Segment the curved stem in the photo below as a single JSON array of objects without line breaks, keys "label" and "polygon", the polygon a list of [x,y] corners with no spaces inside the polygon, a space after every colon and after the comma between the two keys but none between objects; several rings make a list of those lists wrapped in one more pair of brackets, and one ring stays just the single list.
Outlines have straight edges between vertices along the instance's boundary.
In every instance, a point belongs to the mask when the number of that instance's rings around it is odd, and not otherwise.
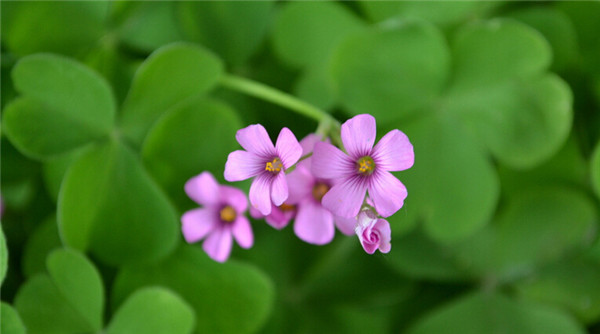
[{"label": "curved stem", "polygon": [[339,127],[339,122],[330,115],[324,111],[289,94],[280,91],[264,84],[244,78],[231,75],[226,75],[222,78],[221,83],[224,87],[256,97],[287,108],[300,114],[313,119],[322,124],[327,124]]}]

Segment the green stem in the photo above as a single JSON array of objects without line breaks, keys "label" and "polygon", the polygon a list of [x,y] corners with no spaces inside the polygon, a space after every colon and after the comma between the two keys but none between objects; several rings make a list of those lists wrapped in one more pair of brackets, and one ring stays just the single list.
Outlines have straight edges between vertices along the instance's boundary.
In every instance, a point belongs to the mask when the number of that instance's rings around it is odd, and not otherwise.
[{"label": "green stem", "polygon": [[322,124],[328,124],[339,127],[339,122],[330,115],[324,111],[289,94],[280,91],[264,84],[244,78],[231,75],[226,75],[222,78],[221,83],[224,87],[256,97],[287,108],[300,114],[313,119]]}]

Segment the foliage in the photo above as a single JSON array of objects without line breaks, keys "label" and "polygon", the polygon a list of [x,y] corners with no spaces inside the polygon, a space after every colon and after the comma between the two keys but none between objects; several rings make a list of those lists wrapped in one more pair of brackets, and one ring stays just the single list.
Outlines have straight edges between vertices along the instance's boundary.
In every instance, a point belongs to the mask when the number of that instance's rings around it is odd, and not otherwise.
[{"label": "foliage", "polygon": [[[600,241],[598,231],[600,204],[600,3],[596,2],[284,2],[17,2],[1,2],[2,228],[0,235],[0,281],[2,285],[2,332],[11,333],[249,333],[371,332],[442,333],[578,333],[600,331]],[[230,84],[235,77],[254,80],[310,103],[341,122],[363,112],[377,117],[378,137],[395,128],[407,134],[415,149],[415,166],[397,174],[409,191],[403,208],[389,219],[392,229],[392,248],[389,254],[365,255],[358,241],[338,234],[330,245],[314,246],[296,239],[291,226],[278,232],[260,220],[253,220],[254,246],[249,250],[233,249],[232,260],[223,264],[211,261],[198,245],[185,245],[178,217],[193,206],[183,190],[186,180],[208,170],[223,184],[223,168],[229,152],[240,148],[234,139],[237,129],[261,122],[273,138],[282,127],[289,127],[300,139],[315,129],[315,119],[293,113],[307,105],[273,105],[247,95]],[[250,181],[235,185],[248,190]]]}]

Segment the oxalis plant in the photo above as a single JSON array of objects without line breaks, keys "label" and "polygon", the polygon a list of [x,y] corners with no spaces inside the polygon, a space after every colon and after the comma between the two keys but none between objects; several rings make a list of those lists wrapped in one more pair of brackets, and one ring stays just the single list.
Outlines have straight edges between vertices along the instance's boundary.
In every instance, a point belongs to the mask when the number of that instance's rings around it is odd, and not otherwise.
[{"label": "oxalis plant", "polygon": [[[173,221],[176,212],[140,164],[136,152],[140,146],[151,145],[152,133],[148,133],[166,108],[188,103],[184,99],[195,99],[188,112],[205,112],[202,106],[219,110],[220,105],[204,98],[200,100],[193,96],[218,85],[275,103],[318,122],[318,128],[299,142],[291,130],[283,127],[274,146],[265,128],[259,124],[253,124],[237,131],[235,138],[244,149],[231,152],[224,165],[224,179],[231,182],[253,179],[249,191],[250,214],[280,230],[294,219],[294,232],[303,241],[320,246],[333,241],[335,225],[345,235],[355,235],[369,255],[378,250],[385,254],[391,250],[391,230],[387,219],[401,208],[407,195],[406,187],[389,172],[406,170],[414,164],[413,147],[405,134],[398,130],[389,131],[376,145],[376,122],[373,116],[366,114],[357,115],[341,124],[329,114],[297,98],[260,83],[224,73],[219,60],[208,51],[190,44],[178,43],[158,49],[138,70],[119,117],[115,116],[115,99],[107,82],[94,72],[76,61],[58,55],[42,54],[23,57],[14,68],[13,77],[19,97],[5,108],[4,123],[6,134],[21,151],[34,158],[45,159],[73,151],[66,159],[73,160],[60,187],[57,218],[61,239],[72,249],[90,252],[106,263],[114,265],[131,264],[158,259],[171,252],[178,237]],[[229,185],[221,185],[208,170],[185,182],[185,193],[203,207],[185,212],[181,218],[181,230],[187,242],[193,243],[205,238],[202,247],[211,259],[222,263],[229,258],[234,238],[243,249],[252,247],[254,240],[251,224],[246,216],[248,201],[244,191]],[[79,329],[101,328],[102,284],[95,268],[80,254],[71,249],[52,253],[48,261],[49,277],[44,277],[44,283],[54,288],[72,290],[71,283],[51,280],[66,273],[54,268],[72,263],[95,283],[81,289],[96,287],[93,302],[74,295],[75,303],[94,303],[86,321],[69,325]],[[177,299],[161,289],[140,291],[117,312],[107,331],[118,326],[121,313],[127,313],[127,306],[154,298],[164,298],[167,304]],[[34,299],[43,287],[32,281],[25,286],[17,301],[17,307]],[[188,87],[169,90],[168,83],[152,80],[161,74],[177,79],[181,75],[189,77]],[[23,317],[36,316],[34,330],[46,331],[54,315],[42,316],[26,309]],[[147,102],[155,95],[163,95],[162,106]],[[173,63],[182,65],[179,73],[173,72]],[[133,199],[132,188],[141,195]],[[161,131],[159,122],[152,131]],[[219,137],[205,140],[219,141]]]},{"label": "oxalis plant", "polygon": [[244,1],[114,2],[92,1],[1,2],[2,120],[2,231],[0,235],[1,333],[83,334],[286,333],[452,333],[577,334],[600,329],[600,244],[598,237],[600,182],[599,2],[307,1],[296,2]]}]

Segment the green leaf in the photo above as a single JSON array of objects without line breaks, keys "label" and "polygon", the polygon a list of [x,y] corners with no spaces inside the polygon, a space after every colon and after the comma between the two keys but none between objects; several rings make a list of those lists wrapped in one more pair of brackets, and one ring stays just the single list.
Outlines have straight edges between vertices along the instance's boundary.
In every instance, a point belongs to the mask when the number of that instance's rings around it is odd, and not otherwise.
[{"label": "green leaf", "polygon": [[142,151],[142,155],[145,166],[158,182],[168,191],[170,198],[175,199],[177,203],[187,203],[185,193],[183,189],[185,182],[192,177],[206,170],[212,172],[217,178],[222,178],[223,170],[228,154],[238,147],[235,137],[236,131],[242,127],[242,123],[236,113],[228,106],[218,101],[202,98],[198,98],[175,108],[159,120],[149,133]]},{"label": "green leaf", "polygon": [[332,62],[333,77],[338,88],[341,102],[353,114],[369,113],[376,117],[380,123],[403,118],[422,112],[440,93],[447,80],[450,60],[449,51],[443,36],[435,27],[425,22],[400,22],[390,27],[378,27],[361,34],[356,34],[346,39],[337,49]]},{"label": "green leaf", "polygon": [[138,290],[119,308],[113,317],[106,331],[107,334],[145,333],[150,334],[183,334],[192,333],[194,326],[194,313],[192,308],[178,296],[166,289],[158,287],[152,287]]},{"label": "green leaf", "polygon": [[599,141],[593,154],[593,156],[591,160],[591,174],[592,184],[598,198],[600,198],[600,141]]},{"label": "green leaf", "polygon": [[119,49],[116,39],[106,38],[102,44],[90,51],[85,58],[85,64],[96,71],[104,77],[111,85],[116,98],[119,104],[123,102],[129,90],[132,79],[140,63],[138,59],[127,58],[122,55],[123,50]]},{"label": "green leaf", "polygon": [[588,183],[588,161],[584,156],[575,134],[572,134],[560,151],[548,160],[535,168],[526,170],[514,170],[501,165],[499,168],[499,173],[501,180],[502,190],[508,197],[512,194],[521,192],[524,186],[535,186],[540,184],[585,187]]},{"label": "green leaf", "polygon": [[113,289],[113,296],[114,306],[122,302],[126,296],[141,286],[162,285],[171,289],[188,302],[195,310],[197,322],[196,333],[255,333],[266,320],[271,310],[274,294],[271,281],[260,271],[251,266],[232,261],[222,264],[214,262],[204,254],[200,247],[182,246],[171,257],[156,265],[125,268],[118,274]]},{"label": "green leaf", "polygon": [[475,89],[461,97],[454,96],[449,108],[452,112],[463,113],[490,151],[503,163],[513,168],[531,168],[548,159],[559,150],[566,140],[570,131],[573,117],[572,102],[572,96],[569,86],[557,76],[550,74],[525,81],[516,81],[486,88]]},{"label": "green leaf", "polygon": [[584,329],[580,325],[567,315],[558,310],[544,306],[512,300],[499,294],[473,293],[432,312],[420,320],[408,333],[412,334],[431,333],[460,333],[464,334],[477,333],[543,334],[584,334]]},{"label": "green leaf", "polygon": [[8,250],[7,248],[5,236],[3,231],[1,227],[0,228],[0,285],[1,285],[5,278],[8,267]]},{"label": "green leaf", "polygon": [[26,334],[26,329],[18,313],[13,307],[3,301],[0,305],[0,319],[3,321],[0,321],[0,332],[6,334]]},{"label": "green leaf", "polygon": [[295,94],[301,99],[318,107],[324,110],[330,109],[337,103],[337,94],[333,79],[328,71],[329,67],[329,63],[325,63],[321,65],[313,66],[305,71],[300,77],[296,83],[294,90]]},{"label": "green leaf", "polygon": [[36,274],[45,272],[45,265],[47,256],[51,253],[51,251],[62,246],[61,240],[60,240],[56,218],[53,216],[47,219],[34,230],[29,237],[23,251],[22,262],[23,273],[28,278],[32,277]]},{"label": "green leaf", "polygon": [[209,52],[199,47],[190,44],[176,43],[161,48],[156,51],[140,66],[133,80],[132,85],[123,107],[120,123],[123,132],[135,145],[141,146],[147,132],[161,115],[178,104],[193,97],[206,92],[217,84],[223,71],[223,66],[219,59]]},{"label": "green leaf", "polygon": [[76,56],[87,51],[96,44],[105,33],[105,22],[108,15],[109,2],[105,1],[79,2],[65,2],[38,1],[34,2],[11,2],[3,3],[2,10],[2,36],[3,44],[12,52],[20,56],[40,52],[53,52]]},{"label": "green leaf", "polygon": [[342,5],[334,2],[290,2],[279,12],[273,31],[273,43],[275,51],[282,60],[297,67],[311,66],[322,62],[330,57],[335,47],[348,35],[361,31],[364,27],[364,23]]},{"label": "green leaf", "polygon": [[552,156],[562,145],[568,136],[573,116],[571,92],[567,84],[555,75],[543,73],[550,63],[551,54],[548,44],[538,32],[518,22],[495,20],[463,28],[457,35],[453,48],[455,59],[455,75],[453,85],[442,103],[444,111],[462,116],[475,130],[492,153],[503,163],[513,168],[531,168]]},{"label": "green leaf", "polygon": [[590,324],[596,321],[600,316],[600,263],[584,258],[577,258],[573,259],[568,259],[555,263],[551,264],[533,277],[520,283],[516,286],[518,293],[524,298],[548,304],[554,304],[558,306],[565,307],[573,313],[585,323]]},{"label": "green leaf", "polygon": [[413,219],[423,219],[425,230],[430,237],[438,241],[454,241],[467,237],[490,221],[496,205],[499,193],[499,182],[495,171],[474,138],[461,123],[449,117],[440,115],[439,117],[430,116],[408,123],[399,123],[397,128],[406,133],[415,149],[415,164],[411,169],[396,174],[408,189],[408,196],[403,209],[395,215],[403,215],[402,210],[414,211],[407,214]]},{"label": "green leaf", "polygon": [[467,267],[457,261],[453,248],[442,244],[437,243],[425,234],[423,230],[418,229],[410,233],[399,237],[392,237],[392,251],[385,257],[390,265],[401,273],[417,279],[425,279],[439,281],[459,281],[467,279]]},{"label": "green leaf", "polygon": [[62,239],[69,246],[82,251],[89,250],[101,260],[109,265],[117,265],[147,261],[155,261],[171,252],[178,242],[178,222],[173,208],[154,182],[149,177],[139,161],[129,149],[119,143],[110,142],[92,148],[73,163],[64,179],[58,201],[58,220]]},{"label": "green leaf", "polygon": [[77,252],[70,250],[58,250],[51,253],[47,259],[47,269],[56,286],[65,298],[82,316],[95,330],[99,330],[102,326],[102,317],[104,302],[104,295],[102,282],[99,273],[93,265],[84,256]]},{"label": "green leaf", "polygon": [[86,148],[77,149],[44,161],[43,168],[44,184],[51,198],[56,202],[58,199],[60,188],[65,175],[71,164],[79,159],[83,152],[85,152]]},{"label": "green leaf", "polygon": [[178,2],[176,14],[180,29],[185,37],[189,40],[203,45],[220,55],[229,63],[233,65],[241,65],[255,52],[266,34],[268,25],[271,20],[272,11],[274,2],[270,1],[248,2]]},{"label": "green leaf", "polygon": [[108,135],[113,130],[115,109],[115,101],[109,86],[101,77],[81,64],[66,58],[45,54],[27,56],[17,63],[13,71],[13,77],[16,89],[23,95],[4,108],[3,125],[7,135],[19,150],[30,157],[45,158],[63,153]]},{"label": "green leaf", "polygon": [[[342,5],[334,2],[289,2],[280,12],[275,23],[272,40],[274,50],[278,57],[288,64],[306,70],[301,75],[294,88],[295,93],[302,99],[324,109],[330,109],[337,101],[337,93],[330,69],[330,63],[334,51],[345,38],[366,29],[366,25],[356,16]],[[306,22],[312,22],[308,26]]]},{"label": "green leaf", "polygon": [[422,19],[440,25],[447,25],[457,23],[471,17],[478,15],[487,10],[497,5],[491,2],[449,1],[360,1],[359,4],[370,19],[377,22],[393,18],[400,19],[413,18]]},{"label": "green leaf", "polygon": [[534,28],[543,34],[552,47],[553,56],[552,61],[554,69],[563,69],[572,64],[578,54],[577,35],[573,24],[568,16],[560,11],[550,7],[542,7],[540,6],[521,9],[510,13],[510,17],[514,18]]},{"label": "green leaf", "polygon": [[[295,312],[291,316],[297,323],[292,325],[287,323],[285,328],[270,331],[273,332],[291,332],[296,331],[300,333],[336,333],[359,334],[365,333],[376,334],[391,333],[391,325],[389,307],[385,310],[379,309],[375,309],[371,306],[364,306],[360,307],[335,304],[328,307],[325,305],[311,305]],[[286,323],[291,320],[286,319]]]},{"label": "green leaf", "polygon": [[529,273],[536,267],[555,260],[584,243],[595,224],[596,212],[594,203],[583,193],[577,189],[561,186],[540,186],[525,188],[506,199],[505,208],[497,217],[495,222],[457,247],[461,260],[472,265],[472,270],[482,276],[493,276],[500,281],[513,280]]},{"label": "green leaf", "polygon": [[459,30],[453,41],[452,48],[454,72],[453,82],[455,86],[462,88],[475,88],[518,78],[526,78],[537,74],[548,68],[552,58],[551,48],[542,35],[533,29],[516,21],[495,19],[490,21],[469,25]]},{"label": "green leaf", "polygon": [[50,254],[47,260],[47,267],[49,274],[40,274],[27,281],[20,289],[15,300],[15,305],[29,331],[33,333],[67,333],[98,332],[102,327],[102,318],[104,303],[104,293],[101,278],[95,267],[85,257],[75,250],[57,250]]},{"label": "green leaf", "polygon": [[128,4],[127,13],[125,21],[120,24],[118,30],[119,40],[124,43],[134,48],[148,52],[150,52],[166,44],[182,40],[176,25],[174,2],[133,2]]}]

